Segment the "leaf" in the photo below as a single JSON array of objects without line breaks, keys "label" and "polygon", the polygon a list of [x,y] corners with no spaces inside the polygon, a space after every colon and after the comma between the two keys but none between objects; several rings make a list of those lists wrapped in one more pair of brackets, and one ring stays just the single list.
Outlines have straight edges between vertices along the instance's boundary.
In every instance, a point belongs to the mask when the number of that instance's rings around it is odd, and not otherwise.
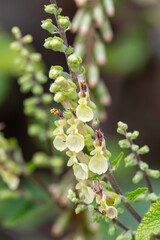
[{"label": "leaf", "polygon": [[73,49],[70,45],[67,51],[68,56],[69,55],[73,53]]},{"label": "leaf", "polygon": [[112,168],[113,166],[116,170],[118,167],[120,162],[123,157],[124,153],[123,155],[123,152],[121,152],[118,157],[114,160],[112,162]]},{"label": "leaf", "polygon": [[158,198],[157,203],[153,203],[150,208],[148,212],[144,215],[144,217],[139,225],[137,230],[136,232],[135,239],[138,240],[149,240],[152,235],[156,235],[156,234],[160,233],[160,198]]},{"label": "leaf", "polygon": [[134,191],[132,192],[128,192],[125,194],[127,197],[129,202],[130,201],[134,201],[139,195],[144,194],[148,191],[148,188],[139,188]]}]

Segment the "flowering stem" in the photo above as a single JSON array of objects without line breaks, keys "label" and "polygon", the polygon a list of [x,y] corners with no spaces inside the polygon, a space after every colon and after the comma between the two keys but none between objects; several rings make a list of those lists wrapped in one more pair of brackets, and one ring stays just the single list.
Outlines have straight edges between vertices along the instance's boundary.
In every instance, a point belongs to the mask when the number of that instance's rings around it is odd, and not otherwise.
[{"label": "flowering stem", "polygon": [[[124,198],[125,198],[121,190],[113,175],[110,169],[111,168],[108,168],[107,173],[107,178],[113,188],[117,194],[122,195],[123,197]],[[123,203],[126,208],[138,222],[141,222],[142,218],[141,217],[129,203],[125,202],[123,202]]]},{"label": "flowering stem", "polygon": [[[153,193],[153,190],[151,182],[149,177],[147,173],[147,171],[141,170],[140,165],[141,158],[137,151],[132,150],[132,152],[137,160],[137,163],[140,170],[143,175],[146,182],[147,188],[148,186],[149,193]],[[131,138],[127,138],[127,132],[125,128],[123,131],[126,138],[127,139],[128,139],[130,146],[131,150],[132,149],[132,145],[134,144],[132,139]]]}]

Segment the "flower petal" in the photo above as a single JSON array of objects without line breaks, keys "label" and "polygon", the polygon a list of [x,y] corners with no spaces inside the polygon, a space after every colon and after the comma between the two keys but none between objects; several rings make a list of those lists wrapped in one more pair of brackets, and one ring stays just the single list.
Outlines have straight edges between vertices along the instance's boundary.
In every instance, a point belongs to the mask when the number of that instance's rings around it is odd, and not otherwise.
[{"label": "flower petal", "polygon": [[108,167],[107,157],[106,159],[103,155],[99,154],[97,154],[91,158],[89,164],[89,169],[93,172],[99,174],[105,173],[107,171]]},{"label": "flower petal", "polygon": [[67,135],[64,134],[56,136],[53,142],[54,147],[58,150],[61,151],[62,151],[67,148],[66,143],[66,136]]},{"label": "flower petal", "polygon": [[83,121],[84,122],[88,122],[92,120],[94,116],[93,112],[91,108],[85,105],[79,105],[76,109],[76,114],[79,120]]},{"label": "flower petal", "polygon": [[86,164],[82,163],[75,163],[73,167],[74,174],[76,177],[77,178],[83,180],[88,179],[88,168]]},{"label": "flower petal", "polygon": [[82,149],[83,151],[84,145],[84,138],[81,134],[77,133],[72,133],[74,134],[71,134],[67,137],[66,144],[69,149],[69,150],[73,151],[77,153],[81,151]]},{"label": "flower petal", "polygon": [[95,194],[91,188],[90,187],[86,187],[86,186],[82,188],[82,193],[85,197],[84,202],[87,204],[89,204],[93,202],[95,195]]}]

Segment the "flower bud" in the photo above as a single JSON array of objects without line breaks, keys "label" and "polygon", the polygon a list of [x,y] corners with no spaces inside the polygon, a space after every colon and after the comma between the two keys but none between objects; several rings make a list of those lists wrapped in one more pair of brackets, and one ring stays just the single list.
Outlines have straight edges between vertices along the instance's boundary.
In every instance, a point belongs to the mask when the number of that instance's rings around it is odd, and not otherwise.
[{"label": "flower bud", "polygon": [[97,27],[99,27],[103,24],[104,18],[103,9],[101,5],[102,4],[97,4],[94,8],[93,14],[95,22]]},{"label": "flower bud", "polygon": [[82,18],[83,20],[84,13],[84,9],[79,9],[75,15],[72,21],[72,32],[77,32],[81,24]]},{"label": "flower bud", "polygon": [[148,169],[147,174],[151,177],[152,177],[156,179],[160,177],[160,171],[158,170],[156,170]]},{"label": "flower bud", "polygon": [[65,96],[69,99],[75,100],[75,98],[76,100],[78,96],[76,91],[74,91],[76,90],[71,88],[66,90],[61,90],[64,96]]},{"label": "flower bud", "polygon": [[63,17],[65,16],[58,16],[58,22],[61,28],[65,29],[69,27],[70,29],[71,25],[71,24],[68,17],[67,16]]},{"label": "flower bud", "polygon": [[86,12],[81,20],[81,22],[79,30],[79,34],[83,36],[87,34],[90,28],[92,20],[92,17],[90,13],[88,12]]},{"label": "flower bud", "polygon": [[33,53],[29,55],[31,56],[30,57],[33,62],[39,62],[41,60],[42,56],[40,53]]},{"label": "flower bud", "polygon": [[112,236],[113,235],[115,234],[116,230],[117,230],[116,225],[111,224],[110,226],[109,224],[108,234]]},{"label": "flower bud", "polygon": [[75,54],[71,54],[68,58],[68,64],[73,72],[78,72],[79,71],[79,67],[82,62],[82,60],[79,56]]},{"label": "flower bud", "polygon": [[115,13],[113,2],[113,0],[103,0],[104,5],[106,12],[109,17],[113,17]]},{"label": "flower bud", "polygon": [[97,64],[100,64],[98,65],[103,66],[106,62],[107,61],[106,52],[105,46],[102,41],[99,40],[95,42],[94,47],[94,56],[96,60]]},{"label": "flower bud", "polygon": [[107,42],[111,42],[113,38],[113,34],[110,23],[107,18],[103,21],[103,23],[100,29],[101,32],[104,40]]},{"label": "flower bud", "polygon": [[70,200],[76,196],[75,192],[72,191],[74,190],[69,189],[68,192],[67,198]]},{"label": "flower bud", "polygon": [[86,129],[88,134],[90,134],[92,137],[94,134],[94,130],[87,124],[85,124]]},{"label": "flower bud", "polygon": [[86,48],[84,42],[85,41],[78,41],[80,42],[76,42],[74,50],[76,54],[80,56],[82,59],[84,57]]},{"label": "flower bud", "polygon": [[63,70],[64,69],[60,66],[52,66],[49,72],[49,78],[54,79],[54,80],[59,76],[60,76]]},{"label": "flower bud", "polygon": [[20,51],[22,48],[19,42],[17,41],[15,41],[10,44],[10,48],[15,51]]},{"label": "flower bud", "polygon": [[75,210],[75,213],[78,214],[86,209],[86,206],[84,205],[78,205]]},{"label": "flower bud", "polygon": [[22,38],[23,43],[26,44],[32,43],[33,39],[33,37],[29,34],[27,35]]},{"label": "flower bud", "polygon": [[99,80],[99,71],[97,66],[93,64],[90,64],[88,68],[88,83],[90,87],[91,88],[95,88]]},{"label": "flower bud", "polygon": [[63,112],[64,118],[68,119],[72,118],[73,114],[69,111],[65,111]]},{"label": "flower bud", "polygon": [[49,32],[49,33],[54,34],[57,30],[56,26],[52,24],[52,20],[51,19],[47,19],[42,21],[41,27]]},{"label": "flower bud", "polygon": [[148,168],[149,167],[148,164],[142,161],[140,161],[139,164],[140,168],[142,171],[146,171]]},{"label": "flower bud", "polygon": [[135,175],[132,180],[133,182],[133,183],[137,184],[138,183],[142,180],[143,176],[143,175],[139,170]]},{"label": "flower bud", "polygon": [[141,154],[145,154],[149,152],[149,147],[147,145],[143,146],[143,147],[139,149],[138,153]]},{"label": "flower bud", "polygon": [[44,9],[46,13],[52,14],[56,14],[57,10],[55,4],[51,4],[49,5],[45,5],[45,9]]},{"label": "flower bud", "polygon": [[68,82],[70,86],[74,89],[77,89],[77,86],[76,85],[72,80],[68,79]]},{"label": "flower bud", "polygon": [[52,38],[48,38],[45,40],[44,47],[48,49],[50,49],[54,51],[65,52],[66,48],[67,47],[63,44],[63,40],[60,38],[55,36]]},{"label": "flower bud", "polygon": [[45,104],[50,104],[52,100],[52,98],[51,94],[48,94],[46,93],[42,95],[42,102]]},{"label": "flower bud", "polygon": [[94,206],[92,205],[90,205],[89,204],[88,209],[90,212],[93,211],[94,211]]},{"label": "flower bud", "polygon": [[150,193],[152,194],[148,194],[147,199],[150,201],[157,201],[158,197],[155,193]]},{"label": "flower bud", "polygon": [[36,74],[36,80],[41,84],[43,84],[47,82],[47,77],[41,72],[36,72],[35,76]]},{"label": "flower bud", "polygon": [[132,151],[136,151],[134,152],[138,151],[139,147],[138,145],[134,144],[133,143],[131,147]]},{"label": "flower bud", "polygon": [[20,29],[16,26],[11,29],[13,30],[11,30],[16,39],[19,40],[21,37],[21,33]]},{"label": "flower bud", "polygon": [[35,95],[41,95],[43,92],[43,87],[41,85],[35,84],[37,85],[34,85],[32,89],[32,93]]},{"label": "flower bud", "polygon": [[93,140],[91,136],[90,135],[89,133],[88,136],[87,134],[84,138],[86,147],[87,146],[88,147],[93,145]]},{"label": "flower bud", "polygon": [[42,167],[47,166],[49,162],[48,163],[48,159],[46,154],[42,152],[37,152],[39,153],[34,154],[32,161],[38,166]]},{"label": "flower bud", "polygon": [[78,198],[74,197],[74,199],[73,197],[71,201],[76,204],[78,203]]},{"label": "flower bud", "polygon": [[89,0],[75,0],[76,3],[78,7],[84,7],[85,5],[88,1]]},{"label": "flower bud", "polygon": [[55,83],[61,86],[61,87],[65,87],[67,84],[67,80],[62,76],[58,76],[60,77],[56,78]]},{"label": "flower bud", "polygon": [[120,140],[118,143],[121,149],[122,148],[130,148],[130,144],[127,139],[123,139],[125,140]]},{"label": "flower bud", "polygon": [[22,84],[20,88],[21,92],[26,93],[30,91],[31,91],[33,84],[33,82],[32,81],[28,81],[26,82],[23,84]]},{"label": "flower bud", "polygon": [[54,101],[58,103],[62,102],[66,100],[66,98],[61,92],[57,92],[54,97]]}]

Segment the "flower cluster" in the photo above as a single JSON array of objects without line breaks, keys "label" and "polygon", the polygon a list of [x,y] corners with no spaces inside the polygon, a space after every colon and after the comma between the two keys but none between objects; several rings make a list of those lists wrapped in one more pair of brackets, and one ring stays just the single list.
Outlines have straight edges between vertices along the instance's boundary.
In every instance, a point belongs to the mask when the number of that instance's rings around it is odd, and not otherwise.
[{"label": "flower cluster", "polygon": [[103,106],[108,106],[111,102],[111,98],[107,88],[104,83],[100,78],[100,74],[99,67],[105,65],[107,61],[107,57],[106,48],[103,39],[105,42],[109,42],[113,39],[113,34],[109,18],[114,16],[114,7],[113,0],[98,0],[94,1],[82,0],[74,0],[79,8],[76,14],[73,19],[72,26],[72,31],[78,33],[75,42],[75,52],[83,58],[86,70],[88,84],[91,89],[91,96],[93,100],[96,99],[97,107],[97,114],[102,121],[105,117],[105,111]]},{"label": "flower cluster", "polygon": [[[61,12],[54,3],[45,7],[45,11],[54,14],[57,21],[57,26],[52,26],[52,29],[55,29],[59,36],[50,37],[44,42],[44,47],[56,51],[63,52],[66,56],[70,74],[64,72],[62,66],[52,66],[49,72],[49,77],[54,80],[50,87],[50,92],[55,93],[54,98],[54,102],[61,103],[64,109],[63,111],[53,108],[51,112],[59,117],[60,119],[55,121],[56,128],[53,132],[54,138],[53,144],[56,149],[60,151],[64,151],[69,158],[67,165],[68,167],[72,167],[74,175],[78,182],[76,188],[79,193],[79,199],[74,196],[76,195],[68,197],[76,203],[79,202],[76,212],[78,213],[80,210],[84,210],[83,204],[89,205],[96,199],[95,204],[95,208],[98,207],[99,213],[112,219],[113,218],[117,217],[116,202],[117,194],[109,193],[105,187],[101,187],[101,175],[106,173],[108,169],[110,153],[106,149],[104,136],[99,129],[95,133],[91,126],[95,118],[96,105],[90,100],[90,93],[85,78],[85,72],[83,67],[81,66],[82,60],[66,42],[64,35],[71,25],[68,21],[66,25],[62,24],[63,20],[69,21],[68,18],[60,15]],[[50,26],[51,20],[44,20],[42,23],[42,27],[47,30],[52,34],[56,32],[50,31],[51,25]],[[96,187],[95,187],[98,182],[100,190],[96,191]],[[98,178],[94,181],[91,179],[95,177],[95,173]],[[49,24],[45,25],[47,21]]]}]

